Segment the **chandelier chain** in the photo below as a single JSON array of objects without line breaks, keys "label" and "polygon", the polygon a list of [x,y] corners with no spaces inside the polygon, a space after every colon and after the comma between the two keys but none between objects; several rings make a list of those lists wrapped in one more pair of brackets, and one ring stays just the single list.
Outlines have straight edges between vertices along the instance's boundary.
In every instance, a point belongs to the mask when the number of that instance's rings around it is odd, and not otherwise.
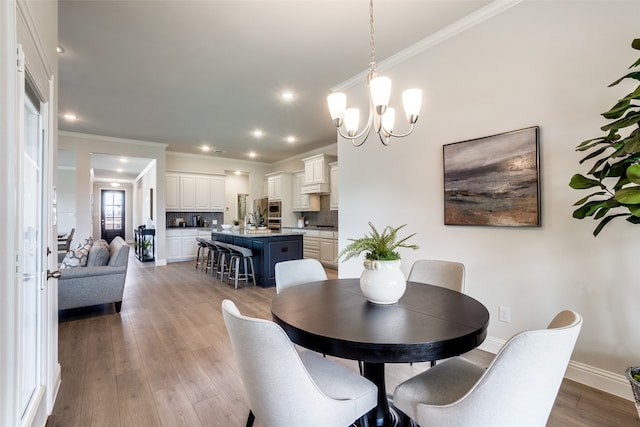
[{"label": "chandelier chain", "polygon": [[371,72],[375,72],[376,70],[375,54],[374,37],[374,21],[373,4],[373,0],[370,0],[370,6],[369,10],[370,14],[370,41],[371,59],[370,66]]}]

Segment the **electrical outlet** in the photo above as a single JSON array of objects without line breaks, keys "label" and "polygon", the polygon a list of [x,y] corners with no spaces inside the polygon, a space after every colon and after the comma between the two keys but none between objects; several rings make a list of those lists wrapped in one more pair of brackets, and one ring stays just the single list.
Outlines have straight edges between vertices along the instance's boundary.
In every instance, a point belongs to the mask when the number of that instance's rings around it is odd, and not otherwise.
[{"label": "electrical outlet", "polygon": [[510,308],[508,307],[503,306],[499,306],[499,320],[503,322],[510,323]]}]

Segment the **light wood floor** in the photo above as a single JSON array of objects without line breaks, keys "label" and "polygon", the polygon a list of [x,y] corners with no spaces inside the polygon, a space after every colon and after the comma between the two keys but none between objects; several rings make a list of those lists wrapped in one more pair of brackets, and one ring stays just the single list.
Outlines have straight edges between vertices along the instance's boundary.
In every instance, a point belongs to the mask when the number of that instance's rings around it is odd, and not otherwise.
[{"label": "light wood floor", "polygon": [[[243,287],[236,290],[195,269],[193,263],[174,263],[164,267],[142,264],[132,257],[130,261],[122,312],[116,315],[112,306],[61,311],[59,330],[59,358],[62,368],[62,385],[48,427],[124,426],[189,426],[244,426],[248,410],[241,381],[236,370],[235,361],[221,315],[221,301],[226,298],[233,299],[243,314],[270,319],[270,302],[276,289]],[[631,426],[640,425],[634,404],[565,379],[547,426]],[[387,367],[387,386],[390,391],[401,381],[427,368],[424,364],[398,364]],[[489,364],[491,354],[477,350],[468,354],[475,362]],[[355,370],[356,362],[342,361]]]}]

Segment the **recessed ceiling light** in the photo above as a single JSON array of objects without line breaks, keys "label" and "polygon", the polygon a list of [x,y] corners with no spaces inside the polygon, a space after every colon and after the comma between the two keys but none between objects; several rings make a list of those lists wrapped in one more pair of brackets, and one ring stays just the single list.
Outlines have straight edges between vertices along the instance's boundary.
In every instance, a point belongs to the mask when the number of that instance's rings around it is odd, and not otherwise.
[{"label": "recessed ceiling light", "polygon": [[204,144],[201,148],[201,150],[204,152],[208,152],[210,151],[210,147],[209,146],[205,144],[205,146]]},{"label": "recessed ceiling light", "polygon": [[290,143],[294,143],[296,140],[295,136],[294,136],[291,135],[286,138],[286,141]]},{"label": "recessed ceiling light", "polygon": [[124,157],[122,157],[121,159],[120,157],[120,162],[123,163],[127,163],[128,161],[128,159]]},{"label": "recessed ceiling light", "polygon": [[252,132],[253,136],[257,138],[261,138],[264,134],[262,130],[258,129],[257,129]]},{"label": "recessed ceiling light", "polygon": [[119,187],[120,185],[120,183],[116,181],[112,182],[109,184],[113,187]]},{"label": "recessed ceiling light", "polygon": [[62,46],[58,45],[57,48],[57,53],[64,53],[65,51],[65,50]]},{"label": "recessed ceiling light", "polygon": [[121,168],[117,168],[116,171],[120,173],[124,172],[123,171],[123,169]]},{"label": "recessed ceiling light", "polygon": [[252,151],[253,152],[250,152],[248,153],[249,157],[254,158],[258,155],[256,153]]},{"label": "recessed ceiling light", "polygon": [[292,92],[288,91],[285,91],[281,93],[281,95],[282,99],[286,101],[292,100],[294,98],[294,94]]},{"label": "recessed ceiling light", "polygon": [[68,121],[73,121],[77,120],[77,116],[75,114],[71,113],[65,113],[64,115],[63,113],[63,118]]}]

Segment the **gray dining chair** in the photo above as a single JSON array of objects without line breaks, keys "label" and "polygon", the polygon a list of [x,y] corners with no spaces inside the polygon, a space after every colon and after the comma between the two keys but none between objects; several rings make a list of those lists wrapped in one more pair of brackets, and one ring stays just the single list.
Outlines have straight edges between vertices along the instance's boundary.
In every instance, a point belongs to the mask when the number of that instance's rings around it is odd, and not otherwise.
[{"label": "gray dining chair", "polygon": [[279,293],[289,287],[311,282],[324,280],[328,279],[326,273],[321,263],[315,259],[307,258],[305,259],[283,261],[275,264],[275,272],[276,292]]},{"label": "gray dining chair", "polygon": [[[407,280],[411,281],[439,286],[459,292],[464,293],[465,287],[465,268],[462,263],[450,261],[440,260],[422,259],[414,262],[411,269]],[[430,363],[432,367],[437,363],[434,359]]]},{"label": "gray dining chair", "polygon": [[248,400],[250,409],[247,426],[252,427],[255,417],[266,427],[300,426],[345,427],[360,419],[366,425],[366,414],[377,405],[377,388],[373,383],[347,368],[309,351],[298,352],[282,328],[272,321],[243,316],[232,301],[227,299],[222,302],[222,311]]},{"label": "gray dining chair", "polygon": [[430,260],[425,259],[414,261],[407,280],[411,281],[429,284],[447,288],[453,290],[464,293],[465,287],[465,268],[463,264],[458,262],[439,260]]},{"label": "gray dining chair", "polygon": [[395,406],[421,425],[479,427],[536,427],[545,426],[555,400],[582,325],[582,318],[577,312],[567,310],[561,312],[552,320],[547,329],[528,331],[515,335],[503,346],[487,369],[459,357],[450,359],[398,385],[394,392],[393,401]]}]

